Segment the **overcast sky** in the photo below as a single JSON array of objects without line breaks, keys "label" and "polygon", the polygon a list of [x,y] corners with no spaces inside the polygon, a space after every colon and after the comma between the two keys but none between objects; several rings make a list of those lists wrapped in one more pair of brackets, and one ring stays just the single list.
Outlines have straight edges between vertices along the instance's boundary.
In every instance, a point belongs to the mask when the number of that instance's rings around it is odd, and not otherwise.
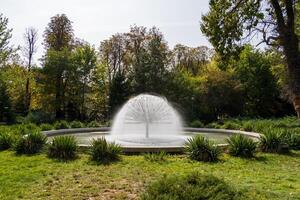
[{"label": "overcast sky", "polygon": [[42,35],[51,17],[57,14],[66,14],[73,23],[74,32],[76,37],[83,39],[98,47],[101,41],[109,38],[112,34],[125,32],[129,31],[129,27],[135,24],[139,26],[151,27],[156,26],[162,31],[171,49],[175,44],[180,43],[189,46],[209,45],[207,40],[200,31],[200,26],[199,26],[201,15],[208,11],[208,0],[1,0],[1,8],[0,12],[9,18],[9,27],[13,29],[13,34],[12,43],[16,45],[23,45],[23,36],[24,32],[27,27],[34,27],[38,29],[39,37],[39,46],[37,55],[35,60],[43,54],[44,48],[41,43],[43,39]]}]

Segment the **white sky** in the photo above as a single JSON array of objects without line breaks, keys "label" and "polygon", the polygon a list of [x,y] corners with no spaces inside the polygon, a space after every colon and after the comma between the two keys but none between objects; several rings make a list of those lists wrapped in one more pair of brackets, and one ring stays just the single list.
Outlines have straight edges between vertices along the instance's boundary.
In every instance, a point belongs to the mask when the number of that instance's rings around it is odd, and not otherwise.
[{"label": "white sky", "polygon": [[76,37],[83,39],[94,45],[97,49],[102,40],[107,39],[112,35],[118,32],[128,32],[130,25],[135,25],[149,27],[156,26],[162,31],[171,48],[178,43],[193,47],[203,45],[210,46],[207,40],[200,30],[200,24],[201,15],[208,11],[208,0],[0,0],[1,4],[1,8],[0,12],[9,18],[9,27],[13,29],[13,34],[12,43],[17,46],[23,44],[23,35],[26,28],[31,27],[38,29],[39,37],[38,46],[38,52],[35,57],[35,61],[43,54],[44,48],[41,44],[43,40],[43,33],[52,16],[64,13],[73,23],[73,27]]}]

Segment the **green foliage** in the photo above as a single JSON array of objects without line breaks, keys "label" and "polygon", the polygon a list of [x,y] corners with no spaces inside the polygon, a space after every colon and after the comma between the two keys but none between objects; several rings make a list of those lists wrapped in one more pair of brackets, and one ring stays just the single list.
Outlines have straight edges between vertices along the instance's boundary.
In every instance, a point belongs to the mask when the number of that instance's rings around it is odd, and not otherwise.
[{"label": "green foliage", "polygon": [[190,123],[190,127],[199,128],[203,128],[204,126],[204,125],[201,121],[197,120],[195,120]]},{"label": "green foliage", "polygon": [[23,123],[32,123],[37,124],[46,123],[50,123],[54,122],[54,116],[53,114],[41,111],[34,111],[30,112],[23,120]]},{"label": "green foliage", "polygon": [[[10,122],[14,121],[14,114],[12,110],[11,100],[8,94],[6,84],[2,80],[0,76],[0,122],[2,121],[6,122]],[[1,14],[0,16],[1,18]]]},{"label": "green foliage", "polygon": [[4,66],[9,59],[12,54],[15,50],[14,51],[13,47],[9,46],[9,40],[11,39],[12,35],[12,29],[9,29],[8,26],[8,18],[6,18],[1,12],[0,14],[0,68]]},{"label": "green foliage", "polygon": [[91,153],[90,151],[91,156],[91,160],[97,162],[97,163],[106,164],[111,162],[116,161],[120,159],[120,154],[122,153],[122,149],[118,144],[112,143],[108,143],[105,138],[100,138],[96,140],[92,140],[91,147]]},{"label": "green foliage", "polygon": [[90,122],[85,126],[90,127],[96,127],[94,128],[98,127],[101,127],[102,125],[100,122],[96,121],[92,121]]},{"label": "green foliage", "polygon": [[249,158],[254,156],[256,148],[256,143],[250,138],[246,136],[241,134],[236,134],[238,135],[232,135],[227,141],[229,145],[229,154],[233,156],[237,156],[242,157]]},{"label": "green foliage", "polygon": [[284,138],[284,133],[282,130],[278,129],[271,128],[263,131],[261,136],[260,139],[260,144],[259,144],[261,151],[265,152],[276,153],[283,153],[288,152],[289,148],[289,147]]},{"label": "green foliage", "polygon": [[253,131],[253,127],[254,125],[250,122],[248,121],[242,124],[242,128],[245,132],[246,131],[252,132]]},{"label": "green foliage", "polygon": [[221,150],[211,141],[204,137],[200,135],[196,135],[195,137],[189,138],[185,146],[185,149],[190,159],[198,161],[210,162],[217,161],[221,153]]},{"label": "green foliage", "polygon": [[78,121],[71,121],[73,122],[69,122],[71,123],[69,124],[71,128],[83,128],[84,126],[84,124],[82,122]]},{"label": "green foliage", "polygon": [[0,132],[0,150],[4,150],[9,149],[12,147],[13,147],[13,145],[15,141],[15,137],[13,137],[13,135],[9,132]]},{"label": "green foliage", "polygon": [[144,154],[144,159],[151,162],[162,162],[166,161],[167,153],[163,151],[158,152],[160,153],[148,153]]},{"label": "green foliage", "polygon": [[274,76],[271,71],[271,64],[270,60],[266,55],[250,46],[246,46],[244,50],[240,53],[239,59],[234,65],[234,69],[236,73],[237,78],[241,81],[244,93],[245,103],[243,111],[248,116],[254,116],[269,117],[281,112],[279,105],[280,105],[279,99],[279,92],[275,77]]},{"label": "green foliage", "polygon": [[56,136],[58,137],[54,137],[48,148],[48,156],[51,158],[55,158],[61,160],[68,160],[75,159],[77,155],[78,146],[76,138],[73,136]]},{"label": "green foliage", "polygon": [[21,137],[17,140],[15,145],[14,148],[17,154],[35,154],[41,151],[44,146],[46,143],[47,139],[45,135],[38,131],[35,131]]},{"label": "green foliage", "polygon": [[240,129],[240,125],[234,122],[228,121],[224,122],[224,124],[220,127],[224,129],[239,130]]},{"label": "green foliage", "polygon": [[42,124],[41,123],[40,128],[42,131],[47,131],[52,130],[55,128],[50,124]]},{"label": "green foliage", "polygon": [[203,175],[195,172],[184,176],[172,175],[174,176],[163,177],[149,185],[146,190],[142,195],[142,200],[197,200],[201,199],[210,200],[231,200],[244,199],[238,192],[223,181],[211,175]]},{"label": "green foliage", "polygon": [[221,56],[222,60],[228,60],[233,57],[237,57],[242,48],[240,44],[245,31],[249,31],[257,25],[259,20],[263,17],[263,14],[259,11],[260,7],[260,1],[250,0],[245,3],[241,3],[240,1],[220,0],[210,0],[209,6],[209,11],[206,15],[202,15],[201,30],[208,38],[208,39],[214,47],[217,53]]},{"label": "green foliage", "polygon": [[56,129],[69,129],[70,127],[67,121],[61,120],[62,121],[58,121],[54,123],[55,130]]}]

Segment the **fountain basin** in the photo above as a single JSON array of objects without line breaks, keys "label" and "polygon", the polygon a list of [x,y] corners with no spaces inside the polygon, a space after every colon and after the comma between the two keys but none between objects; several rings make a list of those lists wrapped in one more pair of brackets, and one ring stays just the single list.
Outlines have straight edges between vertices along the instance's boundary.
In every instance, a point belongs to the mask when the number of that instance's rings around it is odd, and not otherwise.
[{"label": "fountain basin", "polygon": [[214,141],[218,146],[223,147],[227,147],[226,139],[234,134],[242,134],[247,136],[255,140],[259,139],[260,135],[259,133],[242,131],[236,130],[218,129],[198,128],[191,128],[187,127],[183,129],[182,133],[178,135],[155,136],[147,138],[128,135],[124,136],[117,136],[110,134],[110,127],[104,127],[100,128],[88,128],[66,129],[46,131],[42,132],[48,137],[49,142],[54,137],[62,135],[68,135],[75,136],[78,142],[79,146],[85,147],[89,147],[92,139],[96,139],[101,137],[105,137],[109,142],[114,142],[120,144],[123,149],[124,153],[153,152],[165,151],[168,152],[183,152],[185,143],[187,139],[195,135],[202,135]]}]

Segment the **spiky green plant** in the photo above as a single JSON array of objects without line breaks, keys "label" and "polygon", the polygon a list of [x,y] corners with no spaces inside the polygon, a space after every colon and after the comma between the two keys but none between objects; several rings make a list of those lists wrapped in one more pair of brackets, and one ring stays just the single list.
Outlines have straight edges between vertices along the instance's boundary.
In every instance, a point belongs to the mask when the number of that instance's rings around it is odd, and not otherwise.
[{"label": "spiky green plant", "polygon": [[84,124],[82,122],[78,121],[73,121],[71,122],[70,123],[70,127],[73,128],[83,128],[84,126]]},{"label": "spiky green plant", "polygon": [[55,158],[61,160],[68,160],[75,159],[77,155],[78,145],[76,138],[73,136],[56,136],[58,137],[54,137],[54,138],[50,144],[48,150],[48,156],[52,158]]},{"label": "spiky green plant", "polygon": [[13,146],[14,140],[15,137],[11,136],[13,135],[7,132],[3,132],[1,133],[0,134],[0,150],[5,150],[9,149]]},{"label": "spiky green plant", "polygon": [[195,137],[189,138],[185,145],[185,149],[188,155],[192,160],[209,162],[216,161],[220,155],[221,154],[221,150],[211,141],[204,137],[200,135],[196,135]]},{"label": "spiky green plant", "polygon": [[90,151],[91,156],[91,160],[96,162],[106,164],[111,162],[116,161],[120,159],[120,154],[122,153],[122,149],[119,145],[115,143],[111,143],[107,142],[105,138],[101,138],[92,140],[91,147],[91,153]]},{"label": "spiky green plant", "polygon": [[165,151],[161,151],[157,153],[148,153],[144,154],[144,159],[151,162],[161,162],[166,161],[167,153]]},{"label": "spiky green plant", "polygon": [[279,129],[270,128],[262,132],[262,134],[260,138],[259,146],[261,150],[261,151],[265,152],[276,153],[280,153],[287,152],[289,149],[288,145],[285,140],[284,138],[284,134],[283,130]]},{"label": "spiky green plant", "polygon": [[52,130],[55,128],[50,124],[41,124],[40,127],[42,131],[45,131]]},{"label": "spiky green plant", "polygon": [[256,142],[252,139],[246,136],[241,134],[236,134],[238,135],[232,135],[229,139],[228,137],[227,141],[229,145],[228,150],[230,155],[235,156],[249,158],[254,156],[256,148]]},{"label": "spiky green plant", "polygon": [[70,127],[70,126],[67,121],[63,120],[59,121],[58,121],[54,123],[55,130],[56,129],[69,129]]},{"label": "spiky green plant", "polygon": [[39,131],[35,131],[31,133],[30,133],[19,138],[16,143],[14,147],[15,150],[17,154],[34,154],[40,152],[46,143],[47,138],[46,137],[46,136]]}]

